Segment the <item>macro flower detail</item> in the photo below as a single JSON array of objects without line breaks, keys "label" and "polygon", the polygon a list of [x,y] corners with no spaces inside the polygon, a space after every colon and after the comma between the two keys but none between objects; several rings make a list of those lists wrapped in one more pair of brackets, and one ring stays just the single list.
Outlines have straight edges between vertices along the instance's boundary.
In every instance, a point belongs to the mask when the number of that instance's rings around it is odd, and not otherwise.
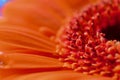
[{"label": "macro flower detail", "polygon": [[101,1],[97,0],[43,0],[9,0],[2,8],[2,14],[0,18],[0,80],[119,80],[120,78],[120,36],[119,32],[120,18],[119,14],[120,14],[120,0],[105,0]]},{"label": "macro flower detail", "polygon": [[64,67],[70,68],[76,71],[86,74],[99,74],[103,76],[110,76],[108,77],[115,76],[119,76],[120,72],[120,34],[120,26],[119,28],[120,22],[120,1],[118,0],[110,0],[112,1],[107,0],[109,1],[104,1],[100,3],[87,7],[88,8],[82,11],[83,12],[78,12],[69,22],[69,23],[62,27],[62,28],[60,31],[58,36],[59,36],[60,50],[58,50],[60,56],[60,61],[64,62]]}]

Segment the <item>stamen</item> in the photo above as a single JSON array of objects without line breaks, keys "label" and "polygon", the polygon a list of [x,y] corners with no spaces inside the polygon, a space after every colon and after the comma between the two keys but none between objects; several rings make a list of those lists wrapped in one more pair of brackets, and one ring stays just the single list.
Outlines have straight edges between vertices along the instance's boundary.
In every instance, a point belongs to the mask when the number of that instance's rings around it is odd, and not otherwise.
[{"label": "stamen", "polygon": [[103,76],[107,76],[109,77],[117,75],[115,74],[119,75],[120,73],[120,68],[119,70],[120,64],[120,37],[119,33],[120,29],[120,14],[120,1],[118,0],[109,0],[97,4],[93,6],[88,8],[86,11],[84,11],[79,14],[75,15],[75,17],[73,17],[67,26],[62,28],[59,33],[59,38],[58,40],[60,49],[58,51],[60,56],[60,60],[66,64],[67,62],[67,67],[79,72],[87,74],[99,74]]}]

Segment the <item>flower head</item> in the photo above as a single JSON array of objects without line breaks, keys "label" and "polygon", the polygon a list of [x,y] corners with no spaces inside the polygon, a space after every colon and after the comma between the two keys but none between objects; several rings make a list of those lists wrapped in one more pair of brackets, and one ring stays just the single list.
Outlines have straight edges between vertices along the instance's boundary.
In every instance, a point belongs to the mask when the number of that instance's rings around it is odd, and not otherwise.
[{"label": "flower head", "polygon": [[[120,10],[119,6],[120,2],[119,0],[104,1],[96,3],[97,0],[87,0],[83,2],[82,0],[51,0],[51,2],[48,0],[12,0],[6,4],[3,8],[3,14],[0,20],[0,78],[2,80],[97,80],[119,80],[120,68],[120,44],[119,40],[120,40],[119,30],[120,30],[119,26],[120,16],[119,17]],[[88,5],[88,7],[84,9],[85,5]],[[69,20],[69,22],[66,21]]]},{"label": "flower head", "polygon": [[118,1],[111,0],[113,1],[102,2],[93,6],[88,7],[87,10],[84,11],[77,14],[77,16],[73,17],[69,23],[69,24],[62,28],[61,33],[62,34],[59,34],[60,39],[59,42],[61,44],[61,48],[59,52],[60,56],[61,56],[60,60],[64,62],[65,66],[66,67],[74,69],[76,71],[77,71],[88,74],[98,74],[106,76],[112,76],[117,74],[119,75],[120,70],[120,66],[119,62],[120,58],[120,52],[119,48],[120,42],[120,35],[119,30],[120,30],[119,26],[120,16],[120,7],[119,9],[120,2],[117,0]]}]

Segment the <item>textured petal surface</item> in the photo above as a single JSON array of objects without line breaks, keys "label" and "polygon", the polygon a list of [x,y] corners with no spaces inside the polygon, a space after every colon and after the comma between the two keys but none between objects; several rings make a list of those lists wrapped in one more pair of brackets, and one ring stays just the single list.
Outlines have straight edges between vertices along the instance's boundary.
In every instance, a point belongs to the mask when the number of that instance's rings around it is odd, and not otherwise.
[{"label": "textured petal surface", "polygon": [[38,29],[38,27],[45,26],[49,27],[50,28],[51,28],[56,31],[62,24],[64,24],[65,21],[64,21],[66,18],[71,16],[77,9],[81,9],[81,8],[89,3],[95,2],[97,0],[84,0],[86,1],[78,0],[73,0],[75,1],[69,0],[14,0],[13,2],[9,2],[8,5],[7,3],[3,10],[3,14],[6,18],[9,21],[15,24],[24,25],[34,25],[34,28]]},{"label": "textured petal surface", "polygon": [[47,3],[43,2],[40,0],[26,0],[22,1],[24,0],[20,1],[19,0],[17,1],[8,3],[6,6],[5,10],[4,8],[4,14],[2,15],[5,15],[9,21],[15,23],[15,24],[24,25],[30,25],[28,24],[35,25],[37,30],[39,28],[37,27],[44,26],[48,26],[55,30],[59,27],[56,26],[59,26],[63,19],[61,15],[57,14],[56,11],[53,10],[52,6],[46,6]]},{"label": "textured petal surface", "polygon": [[2,53],[4,54],[1,53],[0,58],[0,63],[1,61],[0,67],[1,69],[5,69],[20,68],[18,69],[27,68],[58,68],[62,67],[62,63],[57,60],[59,59],[56,59],[48,57],[41,56],[29,54],[21,54],[23,53],[19,54],[21,53],[17,54],[18,53],[10,54],[6,54]]},{"label": "textured petal surface", "polygon": [[24,75],[17,75],[15,74],[4,79],[2,80],[112,80],[114,79],[110,78],[98,76],[97,75],[95,76],[86,75],[74,72],[70,71],[55,71],[53,72],[47,72],[35,73]]},{"label": "textured petal surface", "polygon": [[80,0],[73,0],[75,1],[71,0],[64,0],[66,3],[67,1],[67,3],[71,8],[73,11],[74,13],[74,10],[78,10],[84,7],[89,4],[92,4],[98,1],[99,0],[84,0],[86,1]]},{"label": "textured petal surface", "polygon": [[[56,55],[55,49],[56,45],[54,41],[50,39],[51,38],[47,36],[38,31],[33,30],[35,29],[28,28],[24,26],[20,26],[11,24],[6,22],[5,20],[5,22],[1,20],[0,27],[0,35],[1,33],[0,38],[0,50],[4,52],[11,53],[19,53],[23,52],[27,53],[42,55],[49,56],[53,57],[52,56]],[[49,35],[49,32],[45,32],[48,33]],[[50,46],[52,47],[49,47]]]}]

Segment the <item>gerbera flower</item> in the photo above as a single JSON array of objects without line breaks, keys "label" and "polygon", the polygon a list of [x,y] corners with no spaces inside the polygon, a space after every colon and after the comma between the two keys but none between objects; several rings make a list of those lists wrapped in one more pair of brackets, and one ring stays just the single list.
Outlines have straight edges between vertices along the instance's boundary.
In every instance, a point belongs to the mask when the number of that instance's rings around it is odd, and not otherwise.
[{"label": "gerbera flower", "polygon": [[84,1],[80,0],[73,0],[75,1],[69,0],[12,0],[4,6],[2,16],[0,20],[0,80],[119,80],[120,78],[120,38],[119,27],[120,23],[120,0],[114,0],[107,1],[87,0]]}]

